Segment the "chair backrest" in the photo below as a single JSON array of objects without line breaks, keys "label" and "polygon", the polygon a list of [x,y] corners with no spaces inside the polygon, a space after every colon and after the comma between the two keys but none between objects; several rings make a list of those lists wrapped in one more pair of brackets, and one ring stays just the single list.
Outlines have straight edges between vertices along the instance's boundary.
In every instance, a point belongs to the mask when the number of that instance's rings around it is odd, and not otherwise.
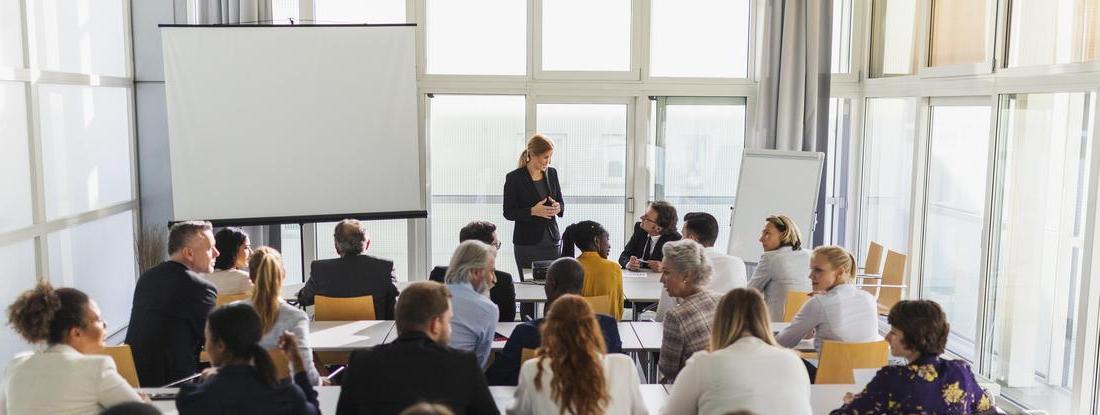
[{"label": "chair backrest", "polygon": [[[885,263],[882,272],[882,285],[903,285],[906,260],[906,255],[891,250],[887,252]],[[902,296],[903,288],[896,288],[882,287],[878,297],[878,303],[880,306],[880,312],[888,311],[891,307],[901,300]]]},{"label": "chair backrest", "polygon": [[267,351],[273,363],[275,371],[276,379],[279,380],[290,378],[290,372],[289,361],[285,354],[280,349],[268,349]]},{"label": "chair backrest", "polygon": [[873,275],[882,273],[882,245],[879,245],[878,242],[872,241],[867,247],[867,258],[864,258],[863,263],[863,273]]},{"label": "chair backrest", "polygon": [[126,344],[115,346],[106,346],[100,354],[109,356],[113,359],[119,373],[132,387],[136,388],[140,387],[132,351],[130,346]]},{"label": "chair backrest", "polygon": [[783,320],[785,322],[790,322],[806,302],[810,299],[809,292],[795,291],[787,291]]},{"label": "chair backrest", "polygon": [[869,369],[880,368],[886,365],[888,360],[888,343],[883,340],[865,343],[851,343],[828,341],[823,342],[820,354],[820,361],[816,375],[815,384],[854,384],[854,379],[853,369]]},{"label": "chair backrest", "polygon": [[609,295],[604,295],[600,296],[583,297],[596,314],[612,315],[612,309]]},{"label": "chair backrest", "polygon": [[341,298],[329,297],[318,295],[315,298],[315,320],[320,321],[346,321],[375,320],[376,318],[374,304],[372,296],[368,296]]},{"label": "chair backrest", "polygon": [[521,353],[521,364],[526,361],[537,357],[537,349],[522,348]]},{"label": "chair backrest", "polygon": [[244,300],[250,298],[250,293],[239,293],[237,294],[218,295],[216,298],[216,306],[219,306],[237,301]]}]

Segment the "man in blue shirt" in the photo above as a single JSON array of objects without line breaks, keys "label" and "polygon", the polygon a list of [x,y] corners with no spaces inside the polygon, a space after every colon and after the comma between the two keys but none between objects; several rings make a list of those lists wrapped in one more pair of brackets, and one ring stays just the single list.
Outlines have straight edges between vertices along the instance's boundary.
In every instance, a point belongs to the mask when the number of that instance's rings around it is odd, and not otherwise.
[{"label": "man in blue shirt", "polygon": [[451,322],[452,330],[449,346],[456,349],[473,352],[482,368],[486,368],[499,314],[498,307],[487,297],[495,276],[496,249],[478,240],[468,240],[459,244],[452,256],[445,278],[446,284],[452,295],[453,318]]},{"label": "man in blue shirt", "polygon": [[[538,349],[541,344],[540,327],[544,320],[540,318],[518,325],[486,374],[490,385],[517,385],[523,349]],[[579,294],[584,280],[584,270],[576,258],[564,257],[554,261],[547,270],[545,289],[547,297],[547,310],[553,301],[565,294]],[[606,344],[608,353],[621,353],[622,345],[616,321],[613,317],[601,314],[595,314]]]}]

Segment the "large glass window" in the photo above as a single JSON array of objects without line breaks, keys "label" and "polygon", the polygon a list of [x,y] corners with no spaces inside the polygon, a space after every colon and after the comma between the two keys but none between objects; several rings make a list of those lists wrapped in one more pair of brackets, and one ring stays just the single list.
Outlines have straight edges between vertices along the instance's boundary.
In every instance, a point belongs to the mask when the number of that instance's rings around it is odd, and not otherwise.
[{"label": "large glass window", "polygon": [[406,0],[314,0],[314,20],[319,24],[352,22],[357,23],[384,24],[389,23],[406,23]]},{"label": "large glass window", "polygon": [[121,213],[49,234],[48,239],[50,264],[49,268],[50,280],[56,286],[68,286],[77,288],[85,292],[98,303],[104,320],[108,323],[110,332],[126,325],[129,320],[136,277],[133,211],[126,211]]},{"label": "large glass window", "polygon": [[516,275],[512,236],[514,223],[503,218],[502,197],[505,176],[508,172],[517,168],[519,156],[525,145],[525,97],[504,95],[477,96],[473,95],[435,95],[430,101],[429,135],[431,158],[431,266],[446,266],[458,241],[459,230],[473,220],[486,220],[496,224],[498,239],[503,243],[497,257],[497,269]]},{"label": "large glass window", "polygon": [[747,0],[652,0],[650,39],[650,77],[722,77],[745,78],[748,72],[749,33],[751,9],[751,2]]},{"label": "large glass window", "polygon": [[21,19],[22,14],[19,0],[0,0],[0,67],[25,67],[23,56],[23,39]]},{"label": "large glass window", "polygon": [[125,21],[126,0],[38,0],[25,2],[28,9],[29,18],[33,21],[34,34],[32,38],[35,44],[30,55],[39,69],[68,72],[120,76],[126,76],[130,65],[127,60],[125,32],[129,30]]},{"label": "large glass window", "polygon": [[1059,64],[1100,59],[1100,0],[1054,0],[1041,2],[1013,0],[1010,4],[1009,31],[1007,46],[1007,67],[1019,66]]},{"label": "large glass window", "polygon": [[28,147],[26,101],[26,90],[24,84],[16,82],[0,82],[0,125],[3,125],[4,132],[0,136],[0,176],[0,200],[4,201],[0,206],[0,231],[15,229],[29,226],[32,222],[31,176]]},{"label": "large glass window", "polygon": [[697,211],[710,213],[719,221],[719,236],[715,247],[724,252],[729,242],[730,208],[734,207],[745,136],[745,100],[741,98],[688,98],[670,97],[657,100],[657,148],[661,155],[655,162],[655,198],[667,201],[674,205],[681,217],[686,213]]},{"label": "large glass window", "polygon": [[872,4],[870,74],[871,78],[914,74],[917,61],[917,41],[916,32],[920,15],[917,14],[917,5],[921,2],[913,1],[899,1],[873,0]]},{"label": "large glass window", "polygon": [[979,297],[981,274],[983,224],[985,216],[988,158],[990,142],[990,124],[992,108],[988,105],[966,103],[959,105],[946,104],[931,106],[930,138],[923,246],[922,284],[924,297],[938,302],[943,308],[951,325],[952,336],[948,348],[968,359],[973,359]]},{"label": "large glass window", "polygon": [[542,69],[548,71],[629,71],[631,67],[631,0],[542,0]]},{"label": "large glass window", "polygon": [[526,75],[527,26],[526,1],[504,0],[427,0],[425,35],[426,39],[427,72],[434,74],[496,75]]},{"label": "large glass window", "polygon": [[948,0],[933,0],[932,5],[931,38],[928,66],[942,66],[980,63],[988,60],[991,55],[989,48],[991,44],[988,40],[992,32],[989,28],[993,26],[991,2],[984,0],[968,0],[964,1]]},{"label": "large glass window", "polygon": [[[33,288],[37,281],[37,275],[35,261],[35,246],[33,238],[6,244],[0,244],[0,275],[4,279],[0,287],[0,303],[6,307],[14,302],[18,295],[24,291]],[[32,349],[32,346],[23,341],[21,337],[14,332],[9,324],[3,324],[0,328],[0,335],[4,336],[0,339],[0,358],[10,360],[15,354]]]},{"label": "large glass window", "polygon": [[831,61],[832,73],[847,73],[851,72],[852,51],[852,38],[853,18],[852,0],[833,0],[832,42]]},{"label": "large glass window", "polygon": [[847,210],[846,202],[848,193],[849,163],[849,157],[851,145],[851,106],[852,100],[848,98],[834,97],[829,100],[829,115],[824,184],[823,192],[825,199],[821,242],[828,244],[846,246]]},{"label": "large glass window", "polygon": [[560,220],[563,226],[585,220],[593,220],[604,226],[609,231],[612,252],[620,252],[625,241],[624,232],[624,214],[626,183],[627,104],[538,104],[537,109],[537,130],[556,142],[552,164],[558,171],[563,197],[566,201],[564,215]]},{"label": "large glass window", "polygon": [[875,98],[866,100],[860,209],[860,245],[856,255],[862,260],[872,240],[889,249],[903,253],[909,253],[909,226],[911,217],[910,208],[912,189],[912,166],[915,147],[917,110],[915,98]]},{"label": "large glass window", "polygon": [[[367,231],[370,242],[365,254],[392,261],[399,281],[409,281],[408,240],[408,230],[407,219],[396,219],[394,220],[375,220],[362,222]],[[315,223],[316,247],[316,259],[326,259],[339,257],[335,248],[334,233],[336,222]]]},{"label": "large glass window", "polygon": [[1000,126],[1005,147],[1004,178],[999,223],[995,274],[997,291],[995,309],[993,375],[1004,387],[1002,393],[1053,413],[1068,413],[1075,352],[1083,246],[1083,235],[1086,217],[1084,199],[1087,187],[1089,139],[1092,135],[1091,102],[1087,93],[1009,95],[1003,98]]}]

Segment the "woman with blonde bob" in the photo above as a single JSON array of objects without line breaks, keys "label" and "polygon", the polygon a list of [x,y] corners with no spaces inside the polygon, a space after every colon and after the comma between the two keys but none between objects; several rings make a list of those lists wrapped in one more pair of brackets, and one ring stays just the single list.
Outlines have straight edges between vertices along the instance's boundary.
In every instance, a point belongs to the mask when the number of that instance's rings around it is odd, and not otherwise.
[{"label": "woman with blonde bob", "polygon": [[537,357],[524,362],[520,371],[514,406],[508,410],[508,414],[564,414],[583,415],[606,414],[646,414],[647,410],[641,395],[638,375],[630,358],[620,354],[607,354],[601,332],[594,313],[586,301],[580,296],[566,294],[553,302],[541,330],[542,344]]},{"label": "woman with blonde bob", "polygon": [[[777,340],[783,347],[793,347],[811,331],[815,333],[814,348],[819,351],[823,340],[846,342],[867,342],[881,340],[878,331],[877,306],[873,296],[850,283],[855,277],[856,262],[853,255],[846,249],[836,246],[822,246],[815,249],[812,256],[809,279],[812,283],[813,297],[808,300],[794,317],[789,326],[777,335]],[[815,376],[811,369],[811,379]]]},{"label": "woman with blonde bob", "polygon": [[772,335],[766,306],[760,293],[753,289],[737,288],[724,295],[716,309],[708,349],[694,354],[677,377],[662,413],[716,415],[742,411],[765,414],[811,414],[809,379],[797,354],[778,345]]},{"label": "woman with blonde bob", "polygon": [[801,234],[792,219],[784,215],[773,215],[766,218],[759,240],[764,251],[748,283],[747,287],[757,289],[764,295],[771,321],[783,321],[787,291],[810,291],[810,285],[804,277],[805,270],[809,267],[810,255],[808,251],[802,248]]},{"label": "woman with blonde bob", "polygon": [[[285,332],[290,332],[296,336],[299,351],[303,359],[304,368],[312,384],[319,385],[319,374],[313,363],[311,349],[309,345],[309,317],[304,311],[285,302],[281,297],[281,290],[285,276],[285,272],[280,253],[273,248],[265,246],[255,250],[248,260],[250,278],[254,286],[251,298],[242,301],[255,309],[260,318],[263,336],[258,344],[268,350],[276,348],[280,336]],[[296,373],[296,368],[291,367],[289,373]]]}]

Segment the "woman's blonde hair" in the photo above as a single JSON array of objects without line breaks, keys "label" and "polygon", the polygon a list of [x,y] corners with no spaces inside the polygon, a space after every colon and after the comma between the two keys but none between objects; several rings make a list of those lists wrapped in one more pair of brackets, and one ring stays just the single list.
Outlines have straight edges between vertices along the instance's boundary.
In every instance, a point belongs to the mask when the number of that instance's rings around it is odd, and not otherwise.
[{"label": "woman's blonde hair", "polygon": [[838,281],[840,283],[847,283],[851,281],[855,278],[856,262],[852,253],[843,247],[831,245],[817,247],[813,252],[813,256],[822,258],[827,262],[835,269],[840,269],[844,270]]},{"label": "woman's blonde hair", "polygon": [[530,160],[532,156],[538,156],[554,149],[554,142],[550,139],[540,134],[535,134],[527,140],[526,146],[519,156],[517,167],[525,167]]},{"label": "woman's blonde hair", "polygon": [[260,318],[262,334],[271,330],[278,316],[281,289],[285,275],[280,253],[276,249],[266,246],[262,246],[254,251],[249,260],[249,276],[254,285],[251,298],[253,306]]},{"label": "woman's blonde hair", "polygon": [[774,346],[778,345],[772,333],[769,323],[769,314],[763,297],[756,289],[748,288],[735,288],[722,297],[716,309],[710,339],[709,351],[716,351],[726,348],[745,336],[751,336],[761,339],[766,343]]},{"label": "woman's blonde hair", "polygon": [[607,350],[594,313],[588,303],[581,296],[566,294],[552,302],[541,330],[542,346],[539,350],[538,367],[534,381],[536,390],[542,390],[543,365],[548,363],[553,375],[550,385],[551,397],[561,407],[561,412],[579,415],[603,414],[610,400],[607,382],[601,362]]},{"label": "woman's blonde hair", "polygon": [[772,224],[780,233],[780,246],[791,246],[793,250],[797,250],[801,249],[801,239],[799,230],[792,219],[784,215],[772,215],[767,217],[766,222]]}]

